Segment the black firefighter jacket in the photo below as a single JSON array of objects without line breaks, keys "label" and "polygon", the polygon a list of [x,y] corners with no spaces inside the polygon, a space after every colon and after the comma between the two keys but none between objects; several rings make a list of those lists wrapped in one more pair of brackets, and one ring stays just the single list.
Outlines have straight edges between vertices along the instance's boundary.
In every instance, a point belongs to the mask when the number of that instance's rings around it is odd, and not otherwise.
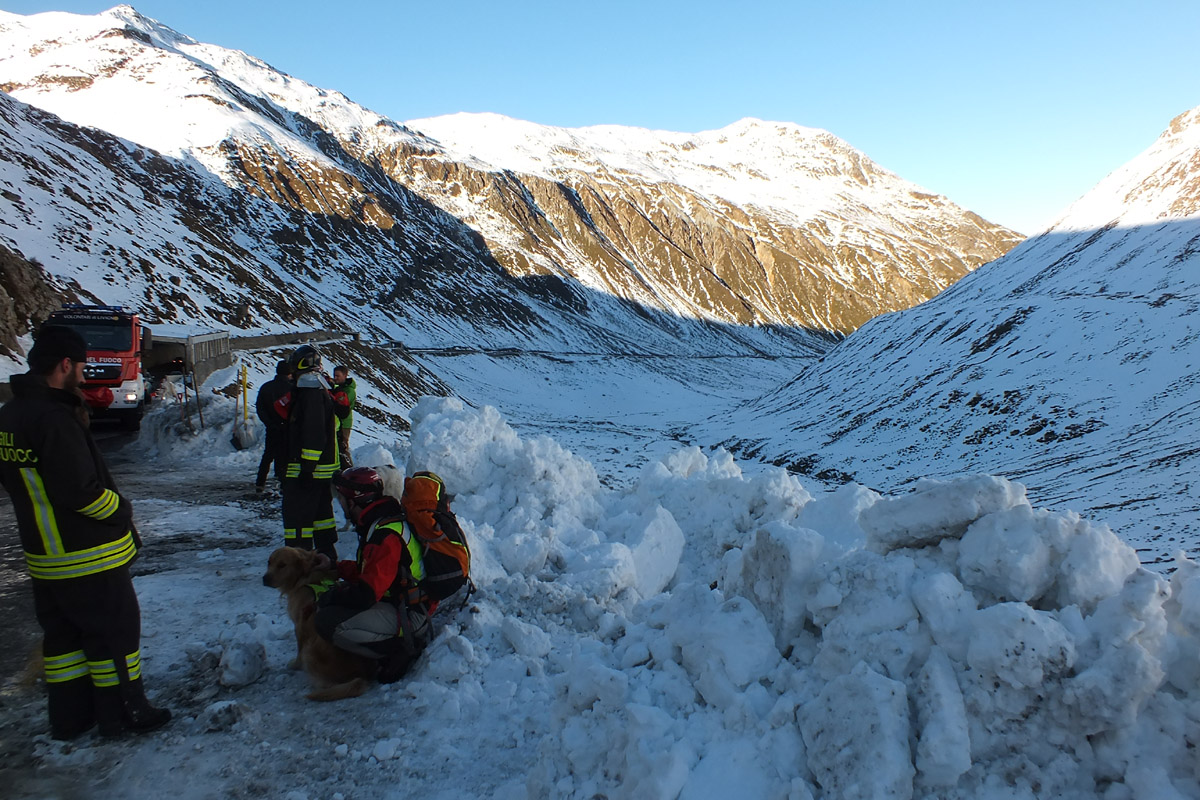
[{"label": "black firefighter jacket", "polygon": [[41,377],[24,374],[10,378],[14,398],[0,409],[0,482],[11,496],[30,575],[37,580],[63,580],[95,574],[127,564],[137,553],[131,506],[118,493],[97,446],[77,415],[82,399],[76,394],[47,386]]},{"label": "black firefighter jacket", "polygon": [[323,480],[330,480],[339,467],[339,453],[337,445],[334,402],[330,395],[330,385],[322,375],[310,372],[300,375],[293,388],[288,410],[287,431],[287,464],[285,478],[313,478]]},{"label": "black firefighter jacket", "polygon": [[290,380],[285,376],[277,376],[262,385],[256,397],[256,414],[268,429],[283,430],[286,421],[276,410],[276,404],[290,389]]}]

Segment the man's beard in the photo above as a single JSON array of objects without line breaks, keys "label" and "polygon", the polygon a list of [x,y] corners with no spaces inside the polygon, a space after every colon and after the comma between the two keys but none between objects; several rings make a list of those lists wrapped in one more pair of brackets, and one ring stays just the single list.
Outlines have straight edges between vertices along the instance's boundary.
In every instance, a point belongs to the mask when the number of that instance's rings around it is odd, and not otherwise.
[{"label": "man's beard", "polygon": [[83,381],[74,370],[64,378],[63,389],[68,392],[75,394],[81,394],[81,388]]}]

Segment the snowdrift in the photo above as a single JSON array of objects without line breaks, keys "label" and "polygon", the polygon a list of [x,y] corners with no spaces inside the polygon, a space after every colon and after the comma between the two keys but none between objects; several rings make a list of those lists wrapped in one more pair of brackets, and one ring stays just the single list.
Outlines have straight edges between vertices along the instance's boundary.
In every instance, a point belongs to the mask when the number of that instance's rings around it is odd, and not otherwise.
[{"label": "snowdrift", "polygon": [[919,483],[910,494],[886,498],[855,486],[816,499],[782,470],[746,476],[727,454],[685,450],[648,469],[627,492],[603,489],[589,466],[546,439],[520,440],[491,408],[469,412],[454,400],[423,401],[415,410],[410,467],[437,470],[460,495],[455,505],[472,529],[485,594],[499,604],[496,629],[461,632],[491,653],[510,649],[537,674],[547,673],[551,720],[526,788],[531,796],[660,798],[745,797],[1200,797],[1200,694],[1196,682],[1200,607],[1200,567],[1181,556],[1171,582],[1140,567],[1135,552],[1102,524],[1030,506],[1021,485],[985,475]]}]

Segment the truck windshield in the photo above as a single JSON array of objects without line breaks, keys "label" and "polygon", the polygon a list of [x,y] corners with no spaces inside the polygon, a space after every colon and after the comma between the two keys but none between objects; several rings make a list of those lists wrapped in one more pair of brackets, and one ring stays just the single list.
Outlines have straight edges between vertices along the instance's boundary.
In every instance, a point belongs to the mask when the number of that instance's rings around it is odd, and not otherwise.
[{"label": "truck windshield", "polygon": [[63,325],[72,329],[79,333],[86,341],[88,350],[98,350],[122,352],[127,352],[133,350],[132,331],[132,325],[129,320],[121,321],[80,321],[62,322],[55,320],[53,324]]}]

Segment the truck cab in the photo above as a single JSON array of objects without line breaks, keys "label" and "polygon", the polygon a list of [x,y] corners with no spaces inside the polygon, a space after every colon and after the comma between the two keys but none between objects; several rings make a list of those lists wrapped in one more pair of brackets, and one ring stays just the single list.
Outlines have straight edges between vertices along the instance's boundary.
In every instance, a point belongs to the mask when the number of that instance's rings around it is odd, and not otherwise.
[{"label": "truck cab", "polygon": [[142,325],[136,312],[120,306],[78,305],[65,305],[62,309],[51,314],[45,324],[60,325],[76,330],[87,343],[87,362],[84,369],[85,383],[81,388],[90,413],[96,417],[115,417],[126,430],[138,430],[149,395],[142,365],[142,354],[149,351],[151,344],[150,329]]}]

